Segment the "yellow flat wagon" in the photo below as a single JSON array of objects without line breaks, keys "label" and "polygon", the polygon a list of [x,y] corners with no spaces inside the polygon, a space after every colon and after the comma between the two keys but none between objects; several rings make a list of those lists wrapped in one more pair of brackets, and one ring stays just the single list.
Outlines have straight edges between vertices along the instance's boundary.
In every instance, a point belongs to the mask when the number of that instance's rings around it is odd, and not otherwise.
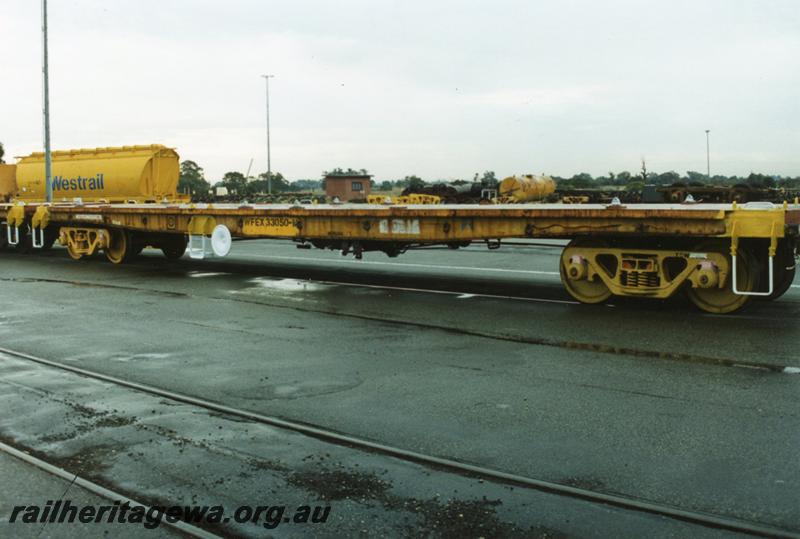
[{"label": "yellow flat wagon", "polygon": [[[32,157],[17,168],[18,186],[27,188],[15,201],[0,204],[0,242],[46,248],[57,236],[73,258],[81,258],[102,249],[111,262],[123,263],[147,246],[160,247],[169,258],[181,257],[188,246],[190,257],[201,258],[211,253],[223,257],[231,247],[231,238],[283,238],[320,248],[339,249],[360,258],[365,251],[381,251],[393,257],[412,247],[441,244],[456,247],[483,240],[492,248],[511,238],[559,238],[571,240],[559,259],[562,282],[572,296],[583,303],[600,303],[615,295],[666,299],[682,288],[700,309],[714,313],[730,313],[744,306],[754,295],[774,299],[787,291],[794,277],[800,215],[798,200],[783,203],[713,204],[499,204],[493,205],[389,204],[186,204],[175,197],[177,153],[159,145],[116,149],[82,150],[71,155],[81,164],[67,166],[66,153],[56,151],[56,175],[99,173],[97,167],[116,164],[119,172],[103,172],[104,191],[85,198],[46,204],[41,202],[42,185],[35,183],[36,166],[42,169],[40,157]],[[163,196],[168,202],[148,202]]]}]

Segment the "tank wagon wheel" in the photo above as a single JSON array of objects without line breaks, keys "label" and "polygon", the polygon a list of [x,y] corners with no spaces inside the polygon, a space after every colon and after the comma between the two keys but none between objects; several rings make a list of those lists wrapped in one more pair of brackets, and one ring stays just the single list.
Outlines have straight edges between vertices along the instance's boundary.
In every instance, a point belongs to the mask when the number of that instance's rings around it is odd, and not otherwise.
[{"label": "tank wagon wheel", "polygon": [[110,229],[109,232],[110,235],[109,244],[104,250],[107,259],[114,264],[120,264],[125,262],[130,259],[133,253],[133,240],[130,234],[126,230]]},{"label": "tank wagon wheel", "polygon": [[[730,272],[723,288],[685,288],[688,299],[703,311],[718,314],[724,314],[731,313],[740,309],[746,305],[752,297],[734,294],[731,280],[733,276]],[[743,291],[752,291],[757,288],[759,281],[759,273],[756,258],[750,251],[740,245],[737,258],[737,289]],[[722,253],[731,264],[728,242],[706,241],[697,245],[693,250],[699,252],[713,252]]]},{"label": "tank wagon wheel", "polygon": [[129,259],[133,258],[141,254],[144,249],[149,246],[146,235],[130,232],[128,232],[128,238],[131,244],[130,248],[130,252]]},{"label": "tank wagon wheel", "polygon": [[74,250],[72,246],[73,245],[67,244],[67,252],[71,259],[76,260],[81,260],[83,257],[83,255],[78,253],[74,251]]},{"label": "tank wagon wheel", "polygon": [[32,245],[32,237],[30,234],[29,225],[26,223],[19,228],[19,241],[16,247],[17,252],[23,253],[25,254],[30,253],[33,248]]},{"label": "tank wagon wheel", "polygon": [[776,276],[775,276],[774,289],[772,294],[765,299],[770,300],[774,300],[779,298],[787,292],[792,285],[796,274],[796,270],[794,256],[782,263],[778,260],[776,263],[783,264],[781,270],[778,271]]},{"label": "tank wagon wheel", "polygon": [[589,304],[598,304],[603,303],[611,297],[612,292],[598,276],[592,281],[585,279],[575,279],[570,277],[570,272],[578,271],[574,267],[574,262],[566,257],[566,249],[573,247],[590,247],[594,248],[606,246],[605,243],[593,240],[581,239],[574,239],[567,246],[562,254],[560,262],[560,272],[561,280],[567,291],[573,298],[582,303]]},{"label": "tank wagon wheel", "polygon": [[0,251],[5,250],[8,244],[7,237],[6,225],[0,225]]},{"label": "tank wagon wheel", "polygon": [[176,260],[181,258],[185,253],[187,245],[187,240],[186,236],[182,235],[179,237],[165,242],[161,245],[161,249],[166,258],[170,260]]},{"label": "tank wagon wheel", "polygon": [[52,248],[59,236],[59,229],[55,227],[50,226],[44,229],[44,243],[40,250],[48,250]]},{"label": "tank wagon wheel", "polygon": [[[785,240],[780,240],[778,245],[774,262],[774,282],[773,293],[768,296],[759,298],[769,301],[777,299],[787,292],[793,283],[796,272],[795,261],[795,253],[794,246]],[[760,267],[766,269],[768,267],[766,259],[766,254],[758,260]],[[758,253],[765,252],[766,247],[763,249],[759,248]]]}]

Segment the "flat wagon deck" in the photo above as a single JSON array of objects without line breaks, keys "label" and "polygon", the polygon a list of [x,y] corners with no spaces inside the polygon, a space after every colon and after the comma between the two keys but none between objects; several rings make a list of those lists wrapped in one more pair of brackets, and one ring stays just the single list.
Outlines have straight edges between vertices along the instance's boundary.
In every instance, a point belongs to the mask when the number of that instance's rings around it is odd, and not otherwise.
[{"label": "flat wagon deck", "polygon": [[666,298],[682,288],[697,306],[709,312],[724,313],[740,309],[753,295],[776,299],[788,289],[793,279],[800,212],[800,203],[774,205],[770,203],[728,204],[585,204],[393,205],[346,204],[212,204],[140,203],[123,204],[37,203],[0,203],[0,220],[4,228],[1,242],[26,248],[48,248],[58,239],[75,259],[103,250],[110,261],[121,264],[147,246],[159,248],[170,258],[182,256],[187,248],[191,257],[224,256],[231,247],[231,238],[281,238],[296,241],[301,245],[343,250],[360,258],[365,251],[381,251],[393,257],[414,246],[440,244],[456,248],[475,241],[485,241],[491,249],[500,246],[505,238],[563,238],[572,240],[561,255],[561,278],[570,295],[585,303],[601,303],[614,294]]}]

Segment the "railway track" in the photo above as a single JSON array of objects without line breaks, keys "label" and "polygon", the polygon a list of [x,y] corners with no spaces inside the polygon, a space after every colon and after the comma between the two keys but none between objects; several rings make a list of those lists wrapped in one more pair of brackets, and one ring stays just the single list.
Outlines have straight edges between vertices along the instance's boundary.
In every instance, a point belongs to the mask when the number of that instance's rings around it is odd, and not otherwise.
[{"label": "railway track", "polygon": [[[290,431],[333,444],[372,453],[379,454],[464,476],[485,479],[493,482],[532,489],[567,497],[682,521],[705,527],[764,537],[774,537],[800,539],[800,532],[776,527],[758,522],[742,520],[726,516],[684,509],[669,505],[616,494],[610,494],[534,478],[427,454],[344,434],[318,426],[253,412],[210,401],[202,398],[124,379],[6,348],[0,346],[0,353],[19,359],[155,396],[174,402],[197,407],[206,411]],[[1,449],[59,476],[77,481],[74,475],[41,462],[36,462],[31,457],[3,444]],[[81,480],[81,486],[106,497],[116,494],[110,491],[103,492],[104,487]],[[198,530],[198,537],[213,537],[202,530]]]},{"label": "railway track", "polygon": [[[152,507],[83,477],[81,477],[66,470],[0,441],[0,451],[24,462],[29,465],[69,482],[70,488],[75,485],[89,492],[112,502],[118,502],[122,504],[126,504],[132,508],[142,507],[145,512],[150,512]],[[222,536],[217,535],[182,521],[172,522],[166,518],[161,524],[179,531],[188,536],[200,539],[221,539]]]},{"label": "railway track", "polygon": [[[253,298],[227,294],[209,296],[216,300],[265,305],[272,307],[319,314],[393,324],[421,329],[443,331],[473,337],[621,356],[628,356],[762,370],[778,373],[797,373],[799,365],[780,362],[750,361],[736,357],[712,356],[680,351],[669,351],[621,344],[563,339],[553,336],[531,336],[484,329],[460,327],[446,324],[404,319],[396,317],[318,308],[311,305],[295,303],[288,305],[279,301],[271,301],[265,297]],[[481,293],[472,283],[461,289],[452,285],[445,288],[426,288],[417,278],[400,278],[398,285],[386,285],[381,277],[373,275],[359,276],[352,280],[332,279],[331,269],[320,267],[311,267],[306,278],[294,278],[299,282],[330,286],[340,286],[404,292],[470,297],[560,305],[578,305],[575,301],[559,298],[560,292],[553,297],[518,296],[505,293],[502,287],[495,292]],[[70,279],[45,279],[18,277],[0,277],[0,281],[61,283],[71,285],[141,291],[177,297],[191,297],[192,294],[134,285],[122,285]],[[228,260],[223,262],[207,261],[190,261],[180,268],[199,268],[211,271],[208,275],[222,274],[263,276],[269,269],[262,266],[256,267]],[[294,271],[284,272],[273,267],[270,276],[284,277]],[[131,268],[153,270],[151,265],[133,263],[127,266]],[[604,310],[616,306],[612,303],[595,308]],[[797,303],[783,298],[781,302]],[[100,260],[96,264],[106,264]]]}]

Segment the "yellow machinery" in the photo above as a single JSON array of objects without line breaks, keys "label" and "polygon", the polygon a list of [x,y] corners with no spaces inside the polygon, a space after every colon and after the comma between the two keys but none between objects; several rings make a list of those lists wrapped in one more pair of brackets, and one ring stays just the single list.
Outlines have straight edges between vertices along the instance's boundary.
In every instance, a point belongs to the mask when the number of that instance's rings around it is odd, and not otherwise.
[{"label": "yellow machinery", "polygon": [[414,204],[441,204],[441,197],[434,195],[414,193],[406,196],[394,196],[372,195],[368,195],[368,203],[373,204],[395,204],[399,205]]},{"label": "yellow machinery", "polygon": [[555,191],[555,182],[548,176],[524,175],[522,176],[511,176],[502,180],[499,185],[499,199],[504,202],[520,203],[541,200],[551,194]]},{"label": "yellow machinery", "polygon": [[0,164],[0,202],[7,201],[15,195],[16,191],[16,183],[15,179],[16,175],[16,165]]},{"label": "yellow machinery", "polygon": [[586,204],[590,202],[589,197],[584,195],[568,195],[561,198],[561,202],[564,204]]},{"label": "yellow machinery", "polygon": [[[52,152],[53,170],[52,174],[53,202],[71,201],[120,203],[135,202],[156,202],[179,199],[177,192],[179,177],[179,158],[175,150],[159,145],[141,145]],[[18,159],[16,167],[17,201],[42,201],[45,197],[44,153],[34,153]]]}]

